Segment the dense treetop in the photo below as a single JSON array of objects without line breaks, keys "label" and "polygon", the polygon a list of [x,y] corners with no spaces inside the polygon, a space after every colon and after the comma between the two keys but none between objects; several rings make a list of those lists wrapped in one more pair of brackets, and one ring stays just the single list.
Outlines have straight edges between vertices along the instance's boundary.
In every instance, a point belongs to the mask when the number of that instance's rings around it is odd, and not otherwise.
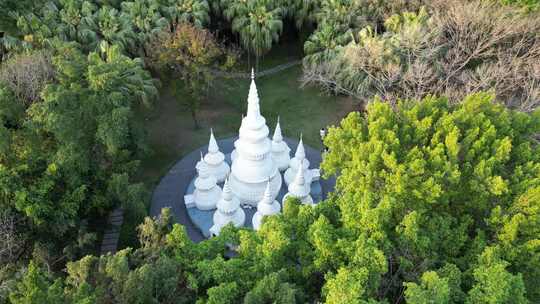
[{"label": "dense treetop", "polygon": [[[329,303],[509,303],[534,303],[540,299],[539,279],[540,191],[540,164],[537,144],[530,136],[540,128],[540,113],[528,114],[511,111],[493,102],[493,96],[488,94],[469,95],[460,105],[450,105],[446,99],[429,97],[418,103],[400,101],[394,111],[386,102],[374,101],[364,114],[353,112],[337,127],[330,129],[326,142],[330,148],[322,166],[326,174],[339,173],[336,192],[327,200],[315,206],[300,205],[296,200],[286,201],[282,214],[266,218],[260,231],[230,229],[218,237],[196,244],[189,240],[182,225],[171,225],[170,212],[166,209],[158,220],[147,219],[139,231],[142,248],[124,250],[114,255],[95,257],[90,256],[69,264],[67,279],[54,281],[41,269],[32,264],[10,299],[33,304],[34,293],[75,303],[106,302],[151,303],[300,303],[318,301]],[[237,256],[225,259],[225,253],[231,246],[236,248]]]}]

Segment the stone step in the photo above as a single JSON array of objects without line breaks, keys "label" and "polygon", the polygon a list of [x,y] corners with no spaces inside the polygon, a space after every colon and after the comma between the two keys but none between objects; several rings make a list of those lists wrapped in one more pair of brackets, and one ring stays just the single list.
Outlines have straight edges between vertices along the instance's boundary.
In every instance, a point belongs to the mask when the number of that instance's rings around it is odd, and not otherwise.
[{"label": "stone step", "polygon": [[101,246],[101,254],[111,253],[115,253],[117,250],[117,246],[120,234],[120,230],[123,223],[124,216],[123,214],[124,210],[121,208],[117,208],[110,213],[108,220],[109,226],[104,235]]},{"label": "stone step", "polygon": [[119,237],[119,232],[116,232],[112,233],[106,233],[103,238],[103,240],[114,239],[118,239]]}]

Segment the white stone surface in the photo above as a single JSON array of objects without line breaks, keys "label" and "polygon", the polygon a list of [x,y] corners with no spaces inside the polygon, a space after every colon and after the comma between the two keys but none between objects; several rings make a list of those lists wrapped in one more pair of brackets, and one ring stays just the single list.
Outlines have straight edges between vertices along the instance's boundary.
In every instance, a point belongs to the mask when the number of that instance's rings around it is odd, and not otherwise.
[{"label": "white stone surface", "polygon": [[257,207],[257,211],[254,215],[252,219],[252,223],[254,230],[258,230],[261,224],[263,216],[269,216],[277,214],[280,212],[281,208],[280,204],[274,199],[272,199],[271,194],[272,193],[271,188],[271,184],[267,182],[267,186],[262,200],[258,203]]},{"label": "white stone surface", "polygon": [[272,156],[275,163],[278,168],[281,172],[285,171],[289,166],[290,158],[290,150],[291,150],[287,144],[283,139],[281,131],[279,116],[273,136],[272,141]]},{"label": "white stone surface", "polygon": [[204,157],[204,161],[207,163],[210,174],[214,176],[219,184],[220,183],[223,182],[229,173],[231,169],[225,160],[225,156],[219,149],[219,147],[215,139],[212,128],[211,131],[210,138],[208,148],[208,153]]},{"label": "white stone surface", "polygon": [[[288,192],[283,198],[282,204],[284,203],[288,197],[293,197],[297,198],[304,204],[313,205],[314,201],[310,195],[310,183],[307,182],[304,176],[304,170],[298,170],[294,179],[288,186]],[[299,164],[302,165],[303,161]]]},{"label": "white stone surface", "polygon": [[312,178],[312,182],[317,181],[320,179],[320,169],[312,169],[310,170]]},{"label": "white stone surface", "polygon": [[240,201],[233,194],[229,185],[228,179],[226,179],[221,197],[217,204],[217,209],[213,216],[213,225],[210,229],[210,232],[215,235],[219,235],[220,232],[223,227],[231,222],[235,227],[240,227],[244,225],[245,219],[245,215],[244,211],[240,206]]},{"label": "white stone surface", "polygon": [[275,200],[282,183],[282,179],[278,169],[273,160],[271,152],[272,144],[268,137],[269,133],[265,118],[261,115],[260,110],[259,100],[253,72],[248,98],[248,108],[246,117],[243,118],[239,132],[239,139],[234,143],[235,149],[235,154],[232,162],[230,179],[229,181],[231,189],[235,196],[244,204],[249,204],[255,207],[262,198],[269,178],[272,190],[271,197]]},{"label": "white stone surface", "polygon": [[299,143],[296,150],[295,155],[290,161],[289,168],[285,171],[284,178],[286,184],[289,186],[297,174],[298,169],[302,168],[305,180],[308,185],[311,184],[313,178],[312,173],[309,169],[310,162],[306,157],[303,141],[302,137],[300,137]]},{"label": "white stone surface", "polygon": [[193,194],[189,194],[184,196],[184,201],[186,208],[189,208],[196,207],[195,203],[194,196]]},{"label": "white stone surface", "polygon": [[193,195],[193,200],[197,208],[201,210],[211,210],[216,208],[216,204],[220,198],[222,190],[216,183],[216,178],[209,173],[208,166],[201,156],[201,160],[197,164],[198,176],[194,183],[195,189]]}]

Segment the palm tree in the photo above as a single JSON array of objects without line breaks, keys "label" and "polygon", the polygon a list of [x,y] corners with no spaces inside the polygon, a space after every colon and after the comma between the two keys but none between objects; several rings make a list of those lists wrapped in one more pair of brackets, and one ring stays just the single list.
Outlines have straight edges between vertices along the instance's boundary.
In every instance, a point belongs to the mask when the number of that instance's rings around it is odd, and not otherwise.
[{"label": "palm tree", "polygon": [[126,18],[130,20],[133,25],[135,37],[140,48],[144,52],[144,56],[147,53],[144,46],[148,39],[168,26],[168,20],[162,16],[159,10],[159,4],[152,0],[136,0],[132,2],[124,2],[121,4],[122,14],[121,12],[122,18]]},{"label": "palm tree", "polygon": [[339,28],[336,24],[328,23],[321,23],[316,30],[308,39],[304,45],[304,51],[306,55],[303,60],[307,63],[319,63],[333,59],[338,49],[351,41],[353,37],[352,32],[350,29]]},{"label": "palm tree", "polygon": [[232,22],[232,30],[240,33],[241,42],[245,48],[254,52],[256,59],[256,66],[258,69],[258,64],[259,58],[272,48],[272,42],[277,42],[282,31],[283,25],[281,18],[281,8],[270,8],[265,0],[250,0],[247,4],[247,14],[234,18]]},{"label": "palm tree", "polygon": [[355,25],[357,20],[356,19],[363,15],[361,13],[362,6],[358,4],[358,1],[352,0],[322,0],[319,8],[314,14],[317,23],[340,24],[338,25],[346,26]]},{"label": "palm tree", "polygon": [[210,10],[208,2],[205,0],[164,0],[162,11],[163,15],[168,18],[172,26],[179,23],[184,22],[188,22],[192,23],[196,26],[201,28],[210,22],[209,10]]},{"label": "palm tree", "polygon": [[315,14],[320,8],[321,4],[321,0],[289,0],[292,12],[291,16],[294,16],[297,29],[301,29],[303,25],[307,24],[311,24],[315,22]]},{"label": "palm tree", "polygon": [[[103,86],[103,88],[121,92],[125,97],[130,98],[147,106],[151,105],[151,101],[157,97],[158,93],[156,86],[156,80],[153,79],[148,72],[143,69],[143,61],[139,58],[131,59],[124,55],[119,45],[113,45],[102,52],[101,57],[96,53],[89,54],[89,69],[88,78],[91,84],[95,81],[99,86]],[[122,66],[121,73],[115,78],[116,82],[108,83],[102,83],[101,79],[106,72],[110,69],[115,69],[115,65]]]},{"label": "palm tree", "polygon": [[17,26],[18,30],[23,37],[18,45],[18,47],[25,49],[30,49],[35,46],[42,47],[47,47],[51,46],[53,37],[58,36],[62,39],[63,38],[62,33],[58,32],[60,23],[59,16],[59,9],[53,2],[45,4],[42,9],[36,12],[31,12],[24,15],[20,15],[17,19]]},{"label": "palm tree", "polygon": [[95,50],[99,42],[97,31],[98,29],[95,21],[97,9],[98,9],[96,5],[88,1],[66,0],[61,2],[63,6],[58,12],[58,24],[56,28],[56,31],[63,40],[71,41],[72,40],[79,42],[85,50]]},{"label": "palm tree", "polygon": [[136,36],[133,27],[133,25],[127,15],[121,16],[118,10],[112,7],[104,6],[97,13],[96,19],[99,29],[99,33],[101,37],[100,46],[103,52],[109,45],[118,45],[121,50],[125,52],[136,49]]},{"label": "palm tree", "polygon": [[245,16],[248,12],[248,1],[252,1],[250,0],[222,0],[221,2],[224,9],[223,14],[227,20],[231,21],[237,18],[238,17]]}]

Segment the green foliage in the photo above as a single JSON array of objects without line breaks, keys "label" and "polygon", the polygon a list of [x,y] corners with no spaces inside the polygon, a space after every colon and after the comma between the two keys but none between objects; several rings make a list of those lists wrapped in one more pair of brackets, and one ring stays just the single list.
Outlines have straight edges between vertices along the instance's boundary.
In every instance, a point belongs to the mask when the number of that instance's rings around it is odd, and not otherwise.
[{"label": "green foliage", "polygon": [[[390,106],[379,101],[370,104],[365,118],[358,113],[351,113],[338,128],[332,128],[324,141],[331,151],[326,155],[322,168],[326,175],[340,172],[336,185],[339,196],[337,201],[346,234],[371,240],[388,258],[390,272],[381,272],[382,280],[421,281],[407,285],[411,289],[409,297],[426,295],[446,284],[443,298],[462,299],[463,294],[456,290],[461,283],[461,289],[472,279],[479,281],[487,280],[476,267],[476,258],[486,247],[486,240],[504,247],[506,237],[507,251],[501,250],[506,262],[494,267],[493,272],[507,271],[500,280],[509,280],[506,293],[518,301],[523,288],[520,277],[527,276],[527,282],[538,282],[537,272],[531,269],[532,264],[538,265],[537,251],[533,245],[525,248],[508,244],[510,238],[517,244],[536,244],[538,236],[536,220],[526,220],[520,210],[527,207],[527,214],[536,217],[529,204],[539,201],[532,199],[540,181],[537,147],[533,145],[530,138],[538,129],[539,113],[531,115],[510,111],[494,103],[493,96],[486,94],[477,94],[467,97],[460,106],[450,106],[444,98],[425,98],[421,103],[399,102],[394,112]],[[420,274],[437,269],[447,263],[454,264],[467,276],[460,278],[458,269],[444,268],[436,279],[434,273],[423,279]],[[527,285],[527,295],[531,301],[537,300],[537,286]],[[516,226],[526,223],[519,240],[514,238]],[[479,282],[472,290],[488,288],[489,282]],[[475,290],[469,297],[481,293]],[[432,285],[425,280],[433,281]]]},{"label": "green foliage", "polygon": [[539,9],[540,7],[540,1],[536,0],[502,0],[500,1],[502,4],[509,5],[514,5],[522,7],[529,11],[534,11]]},{"label": "green foliage", "polygon": [[86,51],[97,51],[116,44],[125,54],[140,55],[146,50],[142,49],[148,38],[163,29],[179,22],[192,22],[198,26],[206,25],[209,21],[208,10],[208,3],[203,0],[162,0],[158,1],[144,0],[138,0],[121,2],[115,1],[109,3],[96,0],[81,1],[76,0],[52,1],[46,2],[43,8],[28,12],[20,10],[13,14],[18,15],[17,26],[20,38],[18,48],[47,47],[52,46],[54,38],[59,38],[65,41],[75,41],[81,44]]},{"label": "green foliage", "polygon": [[[530,138],[540,130],[540,112],[532,112],[537,92],[523,84],[534,78],[527,55],[515,57],[516,69],[492,75],[525,75],[518,86],[504,84],[507,104],[523,99],[530,114],[511,111],[497,104],[492,95],[482,93],[460,98],[472,89],[461,90],[450,99],[427,97],[421,100],[399,101],[398,96],[425,96],[431,93],[453,92],[442,85],[430,91],[429,83],[472,83],[477,78],[490,85],[492,78],[481,78],[497,59],[505,47],[522,38],[522,50],[536,50],[535,22],[516,21],[517,15],[475,3],[456,8],[481,7],[480,18],[465,14],[476,10],[448,9],[451,20],[419,8],[417,1],[343,0],[299,1],[111,0],[53,0],[31,9],[10,1],[0,4],[11,12],[1,27],[10,27],[2,38],[2,50],[50,48],[55,75],[40,85],[28,100],[21,100],[21,91],[0,83],[0,207],[18,221],[13,236],[23,239],[22,259],[33,256],[50,268],[88,253],[86,245],[96,238],[88,232],[84,220],[102,217],[115,205],[142,211],[145,187],[131,182],[141,152],[145,152],[144,137],[134,118],[134,108],[150,106],[157,93],[156,84],[139,60],[125,56],[143,57],[157,69],[174,67],[183,76],[175,91],[178,99],[187,91],[191,99],[179,101],[195,113],[213,81],[211,70],[232,67],[235,56],[218,43],[203,26],[230,26],[245,48],[260,58],[278,41],[286,18],[298,26],[317,27],[304,46],[307,67],[340,59],[333,68],[340,76],[328,83],[370,98],[376,90],[385,98],[396,97],[394,107],[377,100],[369,105],[366,114],[352,113],[326,135],[326,145],[330,148],[321,167],[327,176],[337,174],[336,193],[316,206],[303,206],[296,200],[286,201],[282,214],[267,218],[259,232],[228,227],[218,237],[195,244],[188,237],[183,226],[173,225],[170,211],[164,210],[159,219],[146,219],[139,229],[140,248],[98,257],[89,255],[67,263],[66,278],[55,279],[32,261],[11,289],[9,300],[13,303],[303,303],[307,302],[350,303],[524,303],[540,301],[540,169],[538,144]],[[443,40],[452,33],[470,40]],[[452,26],[457,19],[478,27]],[[490,20],[511,21],[507,29]],[[395,79],[404,80],[407,90],[400,90]],[[485,43],[486,48],[475,49],[476,42]],[[229,258],[230,248],[235,248],[237,256]],[[458,67],[445,72],[441,66]],[[209,20],[211,15],[228,20]],[[444,41],[444,47],[429,44]]]},{"label": "green foliage", "polygon": [[[339,20],[329,24],[321,23],[305,44],[304,71],[304,84],[316,83],[329,93],[349,95],[366,102],[376,95],[393,104],[400,99],[421,99],[432,94],[446,96],[452,102],[460,102],[470,92],[493,91],[499,101],[514,109],[529,112],[538,107],[539,93],[536,74],[527,72],[537,69],[536,51],[540,46],[540,40],[536,34],[540,29],[537,14],[521,14],[517,8],[496,5],[488,1],[459,1],[448,2],[438,1],[415,10],[399,12],[378,23],[359,22],[359,26],[351,26],[351,19]],[[526,47],[512,43],[518,38]],[[380,23],[385,23],[381,30]]]},{"label": "green foliage", "polygon": [[44,271],[39,268],[35,263],[31,261],[26,272],[21,280],[17,285],[15,290],[10,295],[10,302],[14,304],[55,304],[63,302],[63,294],[61,280],[59,279],[53,282],[50,279]]},{"label": "green foliage", "polygon": [[242,44],[248,51],[252,51],[255,55],[257,59],[271,49],[272,43],[278,41],[283,28],[282,13],[282,7],[270,1],[260,0],[250,0],[246,1],[231,1],[224,12],[225,16],[232,22],[232,30],[240,34],[240,39]]},{"label": "green foliage", "polygon": [[304,303],[302,291],[297,289],[293,284],[287,282],[287,277],[284,271],[280,271],[278,272],[272,273],[266,276],[257,282],[254,288],[245,295],[244,302],[246,304],[258,304],[269,303],[269,302],[278,304],[297,303]]},{"label": "green foliage", "polygon": [[499,258],[496,249],[488,247],[479,258],[478,266],[474,269],[473,274],[475,282],[472,288],[469,292],[466,303],[484,303],[488,304],[503,303],[529,303],[525,296],[525,288],[521,274],[514,275],[506,270],[509,263]]},{"label": "green foliage", "polygon": [[366,293],[365,285],[368,278],[368,274],[367,269],[363,268],[354,269],[340,268],[335,275],[328,278],[327,279],[323,292],[325,295],[326,303],[332,304],[345,303],[363,304],[369,302],[365,299]]},{"label": "green foliage", "polygon": [[405,295],[407,302],[412,303],[424,304],[435,303],[439,303],[443,304],[450,303],[449,298],[450,291],[447,280],[439,277],[437,273],[432,271],[428,271],[423,274],[421,278],[421,284],[419,285],[415,283],[405,283],[406,288]]},{"label": "green foliage", "polygon": [[197,114],[201,103],[207,96],[216,79],[215,70],[228,70],[236,63],[236,53],[218,42],[216,37],[207,30],[199,28],[188,23],[181,23],[174,27],[173,31],[163,31],[159,33],[148,43],[147,63],[157,71],[177,73],[179,78],[170,81],[173,93],[181,105],[185,107],[191,113],[195,128],[199,128]]},{"label": "green foliage", "polygon": [[[14,212],[26,221],[22,234],[28,234],[36,244],[42,243],[49,247],[51,258],[73,258],[84,252],[82,246],[95,239],[88,235],[82,220],[104,215],[114,206],[120,205],[135,210],[141,210],[146,191],[141,184],[133,184],[130,179],[138,164],[136,158],[145,148],[141,134],[133,119],[133,109],[138,106],[149,106],[157,93],[154,81],[142,67],[142,63],[122,55],[117,47],[111,47],[104,54],[90,53],[87,57],[73,45],[67,44],[60,47],[53,57],[56,81],[47,85],[41,94],[41,101],[31,104],[28,108],[21,106],[25,103],[4,87],[0,90],[1,127],[3,153],[0,159],[0,183],[3,190],[0,199],[1,208]],[[31,253],[33,245],[29,243],[24,256]]]},{"label": "green foliage", "polygon": [[338,51],[349,43],[354,40],[354,32],[366,26],[371,28],[376,27],[383,22],[386,17],[395,12],[399,12],[407,10],[417,10],[423,1],[394,1],[362,0],[358,1],[352,0],[320,0],[314,10],[313,17],[317,23],[317,27],[304,44],[304,50],[306,55],[304,59],[305,64],[309,65],[318,64],[324,64],[338,56]]}]

